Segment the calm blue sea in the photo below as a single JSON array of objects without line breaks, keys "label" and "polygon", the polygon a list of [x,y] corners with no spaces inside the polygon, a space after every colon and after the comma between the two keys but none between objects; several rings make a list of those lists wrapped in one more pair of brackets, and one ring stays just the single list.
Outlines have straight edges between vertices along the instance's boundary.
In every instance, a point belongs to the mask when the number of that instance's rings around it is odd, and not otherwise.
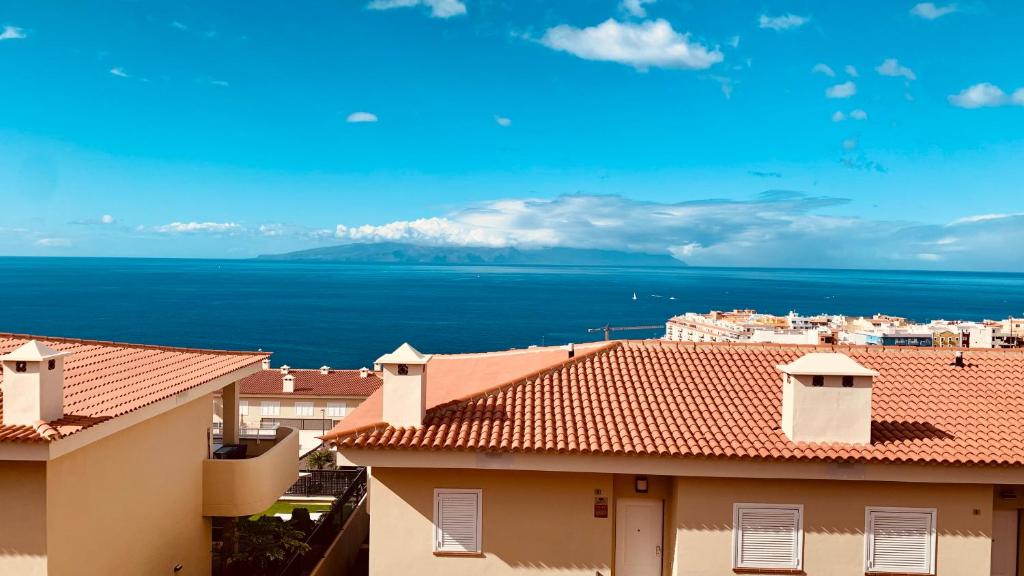
[{"label": "calm blue sea", "polygon": [[[618,325],[661,324],[672,315],[688,311],[745,307],[778,314],[794,309],[806,314],[823,312],[862,315],[884,312],[922,320],[941,317],[976,319],[1024,314],[1024,274],[760,269],[408,266],[223,260],[0,258],[1,331],[105,339],[172,345],[273,351],[275,365],[361,367],[407,340],[424,352],[480,351],[600,339],[603,335],[586,330],[607,323]],[[618,333],[627,337],[661,336],[659,330]]]}]

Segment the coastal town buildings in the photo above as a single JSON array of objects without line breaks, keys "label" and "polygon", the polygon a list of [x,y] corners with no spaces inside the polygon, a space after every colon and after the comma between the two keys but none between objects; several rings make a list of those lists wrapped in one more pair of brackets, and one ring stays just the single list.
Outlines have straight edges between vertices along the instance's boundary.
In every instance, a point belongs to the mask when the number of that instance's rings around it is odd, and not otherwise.
[{"label": "coastal town buildings", "polygon": [[869,317],[851,317],[840,315],[803,316],[793,311],[784,316],[761,313],[751,309],[739,309],[729,312],[713,311],[706,313],[691,312],[673,317],[666,322],[665,340],[697,342],[752,342],[786,344],[819,344],[842,343],[860,345],[870,345],[963,348],[1010,348],[1024,346],[1024,320],[1011,318],[1001,321],[985,320],[980,322],[936,320],[926,323],[915,323],[903,317],[880,314]]},{"label": "coastal town buildings", "polygon": [[[238,436],[238,390],[240,381],[257,372],[267,353],[205,350],[7,334],[0,334],[0,363],[2,367],[0,415],[0,574],[27,576],[174,574],[211,574],[214,518],[258,514],[274,502],[298,477],[297,432],[284,427],[246,453],[247,443]],[[216,394],[223,398],[224,424],[221,440],[214,441],[211,426]],[[224,447],[231,447],[235,459],[220,459]]]},{"label": "coastal town buildings", "polygon": [[679,342],[652,340],[610,342],[471,355],[426,355],[407,345],[381,358],[383,385],[324,438],[337,446],[342,463],[369,467],[369,572],[374,575],[563,574],[633,576],[729,574],[949,574],[979,576],[1020,574],[1020,511],[1024,506],[1024,443],[1016,429],[1024,405],[1024,350]]},{"label": "coastal town buildings", "polygon": [[[297,369],[284,365],[277,368],[271,368],[270,359],[265,359],[260,370],[240,381],[238,412],[242,434],[254,438],[272,436],[278,427],[285,426],[299,431],[301,454],[314,449],[320,444],[319,436],[340,422],[382,384],[380,373],[366,368],[355,370],[340,370],[325,366],[315,369]],[[221,420],[218,409],[217,423]]]}]

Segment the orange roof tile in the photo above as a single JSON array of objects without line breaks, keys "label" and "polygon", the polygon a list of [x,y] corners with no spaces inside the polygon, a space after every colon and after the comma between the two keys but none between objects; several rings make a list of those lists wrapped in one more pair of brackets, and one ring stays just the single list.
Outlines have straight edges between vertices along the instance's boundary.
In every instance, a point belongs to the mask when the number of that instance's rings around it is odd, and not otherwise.
[{"label": "orange roof tile", "polygon": [[290,369],[288,373],[294,377],[294,393],[283,392],[283,375],[279,369],[266,369],[251,375],[240,381],[240,395],[285,395],[289,394],[319,396],[367,397],[380,387],[382,383],[380,375],[371,371],[365,378],[361,377],[359,370],[332,370],[323,375],[319,370],[305,369]]},{"label": "orange roof tile", "polygon": [[[0,442],[48,442],[66,436],[93,425],[130,412],[198,386],[239,369],[261,362],[270,353],[204,350],[0,333],[0,354],[5,354],[34,339],[51,348],[71,354],[65,357],[64,417],[50,422],[40,422],[33,426],[0,425]],[[3,415],[3,396],[0,392],[0,423]]]},{"label": "orange roof tile", "polygon": [[[446,402],[431,401],[423,427],[395,428],[380,423],[379,405],[360,416],[361,407],[326,436],[343,448],[474,450],[575,454],[618,454],[823,460],[898,461],[952,464],[1024,464],[1024,444],[1017,429],[1024,414],[1024,350],[964,350],[966,368],[954,367],[952,350],[880,347],[753,345],[649,341],[621,341],[496,390],[487,381],[471,396]],[[872,445],[808,444],[791,442],[779,428],[782,398],[781,373],[775,368],[813,351],[842,352],[860,364],[878,372],[872,393]],[[446,386],[428,364],[427,387]],[[349,419],[359,416],[359,426],[346,425]]]}]

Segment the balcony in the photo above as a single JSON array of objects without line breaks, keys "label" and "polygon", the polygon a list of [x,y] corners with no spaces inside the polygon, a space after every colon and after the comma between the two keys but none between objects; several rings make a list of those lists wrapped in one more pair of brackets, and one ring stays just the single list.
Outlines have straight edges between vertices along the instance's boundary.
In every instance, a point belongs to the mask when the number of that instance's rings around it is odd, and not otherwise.
[{"label": "balcony", "polygon": [[299,449],[299,433],[291,428],[280,427],[275,432],[275,438],[259,440],[265,450],[249,450],[245,459],[208,459],[203,462],[203,488],[204,492],[203,511],[204,516],[236,517],[256,514],[266,509],[291,487],[298,477],[299,465],[297,457]]}]

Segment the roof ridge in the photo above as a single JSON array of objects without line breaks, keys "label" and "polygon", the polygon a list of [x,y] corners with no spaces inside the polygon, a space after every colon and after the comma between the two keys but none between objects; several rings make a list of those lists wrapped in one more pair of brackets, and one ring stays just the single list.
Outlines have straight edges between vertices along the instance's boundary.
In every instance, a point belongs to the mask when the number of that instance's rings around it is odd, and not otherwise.
[{"label": "roof ridge", "polygon": [[0,332],[0,338],[36,340],[65,343],[73,343],[89,345],[110,346],[180,352],[202,353],[224,355],[244,355],[265,356],[269,357],[272,353],[259,350],[255,351],[237,350],[212,349],[189,347],[180,347],[164,345],[133,343],[125,342],[55,336],[38,335],[8,332]]}]

